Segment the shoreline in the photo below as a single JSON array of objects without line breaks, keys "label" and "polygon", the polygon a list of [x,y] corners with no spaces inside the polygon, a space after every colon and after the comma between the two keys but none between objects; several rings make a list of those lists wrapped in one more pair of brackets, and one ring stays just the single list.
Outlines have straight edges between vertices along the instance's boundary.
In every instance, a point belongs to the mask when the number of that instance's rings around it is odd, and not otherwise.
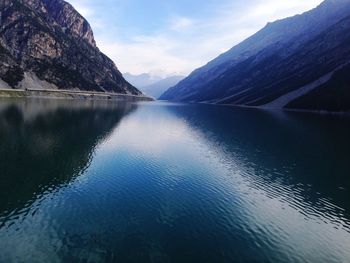
[{"label": "shoreline", "polygon": [[157,100],[159,101],[166,102],[179,103],[198,104],[214,106],[230,107],[235,108],[251,109],[263,111],[277,112],[304,113],[314,114],[321,115],[328,115],[343,116],[350,117],[350,111],[339,111],[317,110],[301,109],[281,108],[276,107],[256,106],[252,106],[233,104],[219,104],[204,102],[187,102],[175,101],[161,100]]},{"label": "shoreline", "polygon": [[154,99],[145,95],[138,95],[126,94],[103,92],[86,91],[62,90],[35,89],[29,89],[25,90],[21,89],[4,89],[0,88],[0,98],[31,98],[64,99],[69,99],[92,100],[103,100],[126,101],[154,101]]},{"label": "shoreline", "polygon": [[305,113],[321,115],[335,115],[350,116],[350,112],[348,111],[337,111],[321,110],[301,109],[285,108],[273,107],[269,107],[264,105],[260,106],[249,106],[245,105],[225,104],[215,104],[213,105],[218,105],[234,107],[240,108],[253,109],[264,111],[277,112],[277,111],[281,112],[300,113]]}]

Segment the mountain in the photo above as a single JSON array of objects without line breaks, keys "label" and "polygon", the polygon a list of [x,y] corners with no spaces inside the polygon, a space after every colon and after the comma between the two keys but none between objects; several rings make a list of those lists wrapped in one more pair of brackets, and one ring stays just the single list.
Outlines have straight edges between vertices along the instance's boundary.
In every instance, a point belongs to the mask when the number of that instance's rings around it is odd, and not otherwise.
[{"label": "mountain", "polygon": [[156,82],[150,85],[144,87],[140,87],[140,91],[141,89],[144,94],[151,96],[155,98],[159,98],[165,91],[171,87],[175,86],[178,83],[183,79],[184,79],[184,76],[172,76],[167,78],[166,78]]},{"label": "mountain", "polygon": [[350,0],[326,0],[314,9],[299,15],[267,24],[263,29],[201,68],[194,71],[185,79],[162,95],[160,99],[179,101],[204,102],[208,103],[281,108],[339,111],[350,111]]},{"label": "mountain", "polygon": [[127,81],[133,85],[138,88],[147,87],[145,86],[151,85],[161,80],[162,80],[162,78],[157,76],[155,76],[145,73],[139,75],[135,75],[128,73],[124,73],[123,76]]},{"label": "mountain", "polygon": [[123,75],[126,80],[133,85],[142,91],[142,92],[155,98],[157,98],[165,92],[166,90],[175,85],[185,77],[183,76],[173,76],[165,78],[162,78],[158,76],[155,76],[145,73],[138,75],[134,75],[130,73],[124,73]]},{"label": "mountain", "polygon": [[126,81],[113,62],[97,48],[90,25],[70,4],[62,0],[0,0],[0,87],[8,88],[63,89],[97,91],[105,91],[124,94],[141,95],[141,92]]}]

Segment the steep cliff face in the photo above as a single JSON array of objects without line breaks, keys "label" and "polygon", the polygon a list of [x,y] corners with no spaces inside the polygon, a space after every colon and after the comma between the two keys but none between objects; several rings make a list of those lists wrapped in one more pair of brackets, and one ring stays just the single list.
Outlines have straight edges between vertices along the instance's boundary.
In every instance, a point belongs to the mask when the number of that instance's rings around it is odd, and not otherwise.
[{"label": "steep cliff face", "polygon": [[[0,0],[0,78],[13,88],[44,88],[71,89],[114,92],[118,93],[138,95],[142,93],[124,79],[114,63],[97,48],[90,25],[70,4],[62,0]],[[27,87],[28,83],[37,83],[32,87]]]},{"label": "steep cliff face", "polygon": [[88,22],[77,12],[73,9],[71,5],[66,2],[59,0],[44,0],[47,10],[50,15],[64,30],[66,34],[70,34],[79,39],[84,39],[94,47],[96,47],[96,43],[94,39],[93,32]]},{"label": "steep cliff face", "polygon": [[[187,78],[163,94],[160,99],[239,105],[322,110],[346,111],[350,110],[350,83],[346,75],[350,75],[349,68],[346,64],[350,62],[350,0],[326,0],[316,8],[303,14],[271,23],[254,35],[194,72]],[[322,87],[322,92],[315,91]],[[333,80],[336,75],[337,81]]]}]

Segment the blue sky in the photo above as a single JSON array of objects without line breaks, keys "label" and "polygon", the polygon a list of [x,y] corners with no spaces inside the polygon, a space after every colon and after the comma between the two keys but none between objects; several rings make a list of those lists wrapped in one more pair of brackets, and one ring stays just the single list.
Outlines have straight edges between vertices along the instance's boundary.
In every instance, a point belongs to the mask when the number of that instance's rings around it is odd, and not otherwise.
[{"label": "blue sky", "polygon": [[83,15],[87,18],[93,28],[98,47],[115,62],[121,72],[129,72],[134,74],[149,73],[160,76],[166,76],[178,74],[186,75],[259,30],[269,22],[306,11],[318,5],[323,0],[188,0],[67,0]]}]

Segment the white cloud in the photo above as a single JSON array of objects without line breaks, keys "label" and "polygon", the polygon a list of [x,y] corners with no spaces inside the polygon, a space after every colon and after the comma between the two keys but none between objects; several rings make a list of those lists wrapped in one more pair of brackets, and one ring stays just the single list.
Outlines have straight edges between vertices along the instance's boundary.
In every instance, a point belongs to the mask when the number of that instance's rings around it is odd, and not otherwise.
[{"label": "white cloud", "polygon": [[263,0],[265,1],[260,0],[254,9],[250,12],[250,16],[255,17],[265,17],[269,18],[269,21],[272,21],[296,14],[303,12],[317,6],[322,0],[285,0],[281,1],[271,0]]},{"label": "white cloud", "polygon": [[150,34],[146,35],[130,35],[126,38],[118,37],[123,32],[128,32],[128,28],[120,28],[112,27],[119,21],[107,21],[100,17],[95,16],[88,4],[90,0],[71,0],[72,4],[81,12],[86,15],[94,29],[97,42],[101,50],[113,59],[122,72],[130,72],[134,74],[151,73],[160,75],[183,74],[188,74],[193,70],[205,64],[220,54],[254,33],[269,22],[306,11],[318,5],[323,0],[252,0],[249,5],[239,5],[231,1],[225,5],[217,5],[217,10],[212,10],[212,15],[201,19],[171,14],[167,20]]},{"label": "white cloud", "polygon": [[194,20],[191,19],[186,17],[180,17],[176,16],[171,19],[170,25],[170,29],[176,31],[180,31],[185,30],[194,25]]},{"label": "white cloud", "polygon": [[[148,37],[143,37],[139,36],[132,41],[127,43],[118,41],[100,41],[99,47],[102,51],[110,56],[114,60],[118,67],[123,72],[131,72],[135,74],[140,74],[145,72],[154,74],[159,76],[164,77],[170,74],[183,74],[192,70],[193,66],[193,62],[189,63],[185,57],[180,57],[173,54],[170,50],[178,45],[178,44],[165,37],[160,36]],[[200,66],[200,61],[195,64]]]}]

